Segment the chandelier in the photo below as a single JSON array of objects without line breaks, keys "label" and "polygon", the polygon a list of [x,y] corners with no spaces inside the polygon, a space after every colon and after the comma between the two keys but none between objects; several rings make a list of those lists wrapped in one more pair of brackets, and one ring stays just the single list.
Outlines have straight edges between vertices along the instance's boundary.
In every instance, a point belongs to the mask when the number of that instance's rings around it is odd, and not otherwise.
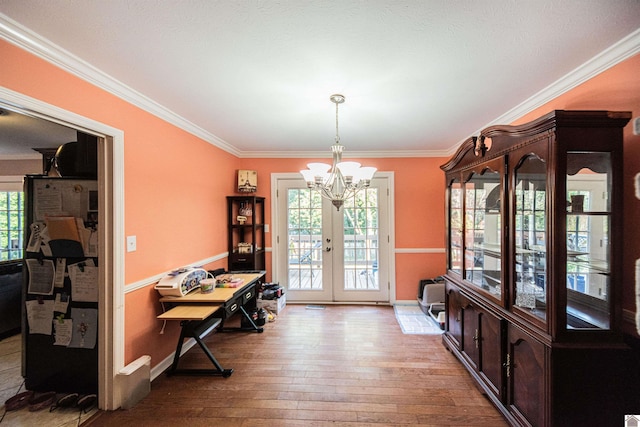
[{"label": "chandelier", "polygon": [[377,169],[374,167],[361,167],[361,163],[349,161],[343,162],[341,157],[345,147],[340,143],[338,128],[338,105],[345,102],[345,96],[338,94],[330,95],[330,101],[336,104],[336,133],[335,142],[331,148],[333,163],[332,165],[324,163],[311,163],[307,164],[308,169],[300,171],[306,182],[308,188],[318,191],[323,197],[331,201],[338,211],[346,199],[352,197],[361,189],[369,187],[372,178]]}]

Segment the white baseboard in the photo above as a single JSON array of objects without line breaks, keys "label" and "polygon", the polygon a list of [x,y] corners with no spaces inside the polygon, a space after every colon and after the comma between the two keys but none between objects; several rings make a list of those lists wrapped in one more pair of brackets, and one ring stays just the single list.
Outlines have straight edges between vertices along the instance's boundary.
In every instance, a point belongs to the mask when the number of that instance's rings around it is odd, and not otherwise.
[{"label": "white baseboard", "polygon": [[[152,381],[165,371],[172,365],[175,353],[175,350],[158,364],[154,366],[151,370],[151,374],[150,376]],[[180,356],[184,355],[187,351],[193,347],[196,343],[195,339],[191,338],[184,342]]]}]

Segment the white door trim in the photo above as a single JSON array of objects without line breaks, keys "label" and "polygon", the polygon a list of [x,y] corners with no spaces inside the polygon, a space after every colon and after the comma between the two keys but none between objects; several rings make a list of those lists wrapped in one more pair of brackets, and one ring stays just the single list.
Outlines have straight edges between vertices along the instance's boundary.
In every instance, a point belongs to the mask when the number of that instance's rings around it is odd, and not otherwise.
[{"label": "white door trim", "polygon": [[[116,390],[115,377],[124,366],[124,239],[118,236],[124,236],[124,132],[118,129],[0,86],[0,106],[9,110],[54,122],[99,137],[98,152],[98,183],[100,190],[100,200],[101,212],[105,212],[99,223],[99,236],[100,242],[99,257],[102,267],[100,271],[99,322],[99,369],[98,388],[99,408],[107,410],[117,409],[120,405],[120,392]],[[113,286],[106,286],[107,282]]]},{"label": "white door trim", "polygon": [[[272,264],[271,269],[273,282],[279,282],[286,272],[279,271],[279,257],[281,253],[278,247],[278,237],[280,232],[276,215],[278,215],[277,196],[278,180],[285,179],[300,179],[300,173],[271,173],[271,210],[272,214],[271,223],[271,230]],[[387,178],[389,191],[388,219],[389,245],[388,257],[389,303],[394,304],[396,300],[395,263],[395,210],[394,191],[395,187],[394,178],[394,172],[376,172],[376,176],[380,177]]]}]

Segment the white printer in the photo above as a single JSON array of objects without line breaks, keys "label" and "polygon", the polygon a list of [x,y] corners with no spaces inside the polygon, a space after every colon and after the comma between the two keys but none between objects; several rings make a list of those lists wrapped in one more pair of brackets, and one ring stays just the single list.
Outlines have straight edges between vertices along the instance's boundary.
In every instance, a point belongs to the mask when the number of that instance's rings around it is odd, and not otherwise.
[{"label": "white printer", "polygon": [[171,272],[161,279],[154,287],[162,296],[183,296],[200,287],[200,280],[207,278],[208,272],[202,268],[190,267],[185,267]]}]

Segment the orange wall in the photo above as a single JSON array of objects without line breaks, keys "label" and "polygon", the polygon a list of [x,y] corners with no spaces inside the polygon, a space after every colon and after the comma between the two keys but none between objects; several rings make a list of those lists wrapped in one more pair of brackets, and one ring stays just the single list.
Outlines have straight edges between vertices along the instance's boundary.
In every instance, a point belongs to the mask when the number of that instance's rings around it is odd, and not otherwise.
[{"label": "orange wall", "polygon": [[[638,224],[640,201],[635,197],[633,180],[635,175],[640,172],[640,136],[633,134],[633,119],[640,116],[640,54],[635,56],[615,66],[517,120],[516,124],[524,123],[552,110],[560,109],[571,110],[597,110],[632,111],[632,121],[624,128],[624,206],[625,214],[624,218],[623,287],[623,308],[635,312],[635,260],[640,258],[640,228]],[[628,322],[625,327],[627,333],[635,333],[635,327]]]},{"label": "orange wall", "polygon": [[[4,65],[0,77],[0,85],[15,91],[124,131],[125,183],[125,235],[137,235],[137,251],[125,254],[125,281],[128,285],[169,270],[226,252],[226,194],[232,194],[239,162],[237,158],[74,76],[0,39],[0,56]],[[152,364],[158,363],[174,350],[178,325],[169,325],[165,335],[158,335],[162,325],[155,317],[161,310],[157,293],[152,286],[125,295],[125,364],[144,354],[152,355]],[[227,266],[225,261],[209,266]]]},{"label": "orange wall", "polygon": [[[270,197],[270,173],[275,172],[294,172],[302,169],[309,159],[239,159],[72,75],[0,39],[0,57],[4,58],[0,85],[124,131],[125,139],[125,235],[136,235],[138,250],[125,255],[125,282],[131,284],[179,266],[226,252],[226,195],[234,193],[236,168],[259,170],[258,195]],[[395,207],[396,247],[404,249],[421,248],[441,249],[444,245],[444,179],[439,167],[446,159],[431,158],[361,159],[364,164],[377,166],[380,171],[395,171]],[[543,107],[523,121],[555,108],[587,108],[631,110],[638,114],[640,88],[638,84],[639,57],[619,65]],[[153,366],[171,353],[177,336],[177,325],[169,324],[164,335],[158,335],[162,324],[154,318],[160,311],[156,290],[149,286],[125,295],[125,364],[144,354],[151,354]],[[444,253],[397,253],[396,258],[397,300],[415,300],[419,279],[441,275],[444,271]],[[640,170],[638,139],[626,131],[625,137],[626,160],[625,164],[627,212],[637,212],[640,205],[634,198],[630,178]],[[639,256],[640,227],[633,227],[632,215],[627,215],[629,250],[625,255],[625,306],[632,311],[632,263]],[[227,266],[225,259],[207,267]],[[270,203],[267,203],[267,221],[271,222]]]}]

